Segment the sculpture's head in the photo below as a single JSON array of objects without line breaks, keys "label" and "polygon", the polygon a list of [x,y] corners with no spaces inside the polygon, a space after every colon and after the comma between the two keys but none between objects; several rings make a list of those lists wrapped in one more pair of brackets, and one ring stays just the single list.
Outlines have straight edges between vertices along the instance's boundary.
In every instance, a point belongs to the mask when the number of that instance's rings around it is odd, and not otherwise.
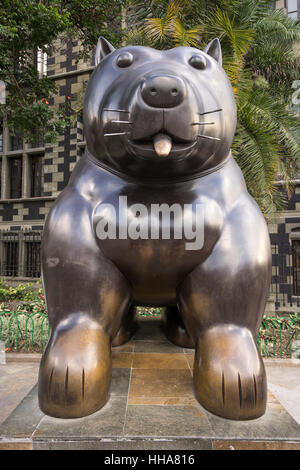
[{"label": "sculpture's head", "polygon": [[135,176],[157,178],[189,175],[213,168],[226,159],[229,153],[236,127],[236,107],[230,82],[222,67],[222,54],[219,39],[212,40],[203,51],[189,47],[179,47],[164,51],[141,46],[127,46],[117,50],[103,38],[99,38],[95,58],[96,67],[88,84],[85,97],[84,112],[84,126],[88,151],[101,162],[124,173]]}]

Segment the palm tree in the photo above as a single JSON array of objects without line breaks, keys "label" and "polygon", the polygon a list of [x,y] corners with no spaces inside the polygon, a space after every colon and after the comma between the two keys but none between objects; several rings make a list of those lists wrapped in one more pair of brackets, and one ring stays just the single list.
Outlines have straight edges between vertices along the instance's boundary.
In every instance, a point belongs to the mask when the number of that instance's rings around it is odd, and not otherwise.
[{"label": "palm tree", "polygon": [[[126,38],[128,43],[143,44],[162,49],[185,45],[202,48],[214,37],[220,37],[223,53],[223,66],[231,81],[236,98],[238,113],[238,124],[233,146],[233,154],[244,174],[249,191],[257,201],[267,218],[277,210],[283,208],[292,189],[292,182],[300,163],[300,120],[291,108],[292,82],[300,77],[300,66],[299,53],[293,45],[300,40],[300,23],[286,16],[283,11],[274,10],[273,0],[169,0],[132,0],[129,18],[130,31]],[[286,180],[285,192],[277,185],[278,178]]]}]

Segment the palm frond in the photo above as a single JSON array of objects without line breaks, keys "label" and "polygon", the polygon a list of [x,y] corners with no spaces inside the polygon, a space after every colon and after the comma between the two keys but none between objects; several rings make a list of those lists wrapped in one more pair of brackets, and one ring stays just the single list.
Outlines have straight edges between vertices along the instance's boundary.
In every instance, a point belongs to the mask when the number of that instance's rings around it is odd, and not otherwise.
[{"label": "palm frond", "polygon": [[246,82],[249,88],[245,87],[237,100],[238,110],[238,127],[233,147],[234,155],[242,169],[247,183],[255,198],[260,201],[260,194],[264,194],[264,204],[269,200],[270,207],[279,209],[283,207],[286,201],[282,192],[278,192],[276,183],[280,173],[285,180],[287,192],[291,191],[291,181],[300,165],[300,143],[299,139],[300,131],[300,121],[284,104],[280,99],[276,101],[269,91],[268,84],[249,81],[249,74]]},{"label": "palm frond", "polygon": [[254,37],[254,30],[243,26],[235,22],[235,19],[230,17],[228,13],[217,8],[212,16],[208,20],[207,30],[209,29],[211,35],[215,37],[219,37],[222,43],[225,47],[225,54],[228,53],[233,55],[238,58],[246,53]]},{"label": "palm frond", "polygon": [[187,46],[198,47],[199,45],[200,33],[203,29],[201,25],[195,27],[190,29],[185,28],[180,21],[173,21],[171,29],[171,32],[175,47],[176,46]]},{"label": "palm frond", "polygon": [[261,35],[270,39],[271,36],[275,36],[276,41],[300,41],[300,25],[298,21],[288,16],[281,10],[274,10],[271,14],[266,16],[260,20],[256,23],[255,27],[257,34]]},{"label": "palm frond", "polygon": [[[223,54],[223,66],[232,84],[237,104],[238,114],[238,123],[233,145],[233,153],[244,174],[249,191],[257,201],[267,218],[274,210],[283,208],[286,202],[286,194],[291,191],[293,179],[300,165],[300,119],[293,114],[290,108],[293,81],[300,78],[300,68],[299,51],[293,47],[296,41],[300,42],[300,24],[286,15],[283,11],[274,11],[274,0],[132,0],[132,5],[137,6],[137,36],[141,34],[140,41],[158,48],[167,48],[182,45],[190,45],[196,47],[204,47],[208,41],[216,37],[220,38]],[[286,181],[286,193],[278,188],[277,182],[279,176]],[[138,29],[139,24],[143,29]]]},{"label": "palm frond", "polygon": [[164,43],[169,41],[174,27],[174,23],[179,23],[178,14],[180,10],[180,6],[178,1],[173,0],[169,2],[165,15],[161,18],[147,18],[145,21],[144,31],[146,36],[151,40],[155,42]]}]

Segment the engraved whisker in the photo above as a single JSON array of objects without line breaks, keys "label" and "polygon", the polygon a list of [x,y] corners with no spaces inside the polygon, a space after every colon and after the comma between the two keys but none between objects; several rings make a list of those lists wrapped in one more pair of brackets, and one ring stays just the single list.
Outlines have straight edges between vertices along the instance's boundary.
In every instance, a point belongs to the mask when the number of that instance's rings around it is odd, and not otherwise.
[{"label": "engraved whisker", "polygon": [[200,137],[212,140],[220,141],[222,139],[218,138],[204,135],[198,135],[198,137]]},{"label": "engraved whisker", "polygon": [[216,123],[214,122],[196,122],[191,124],[194,126],[195,125],[213,125]]},{"label": "engraved whisker", "polygon": [[104,108],[103,111],[119,112],[130,113],[129,111],[120,109],[116,109]]},{"label": "engraved whisker", "polygon": [[119,123],[132,124],[132,122],[130,121],[116,120],[112,120],[111,123]]},{"label": "engraved whisker", "polygon": [[104,134],[105,137],[116,136],[124,135],[128,135],[131,133],[129,132],[119,132],[117,133],[112,133]]},{"label": "engraved whisker", "polygon": [[209,111],[201,113],[196,113],[199,114],[201,116],[208,114],[219,112],[223,111],[223,109],[216,109],[218,110]]}]

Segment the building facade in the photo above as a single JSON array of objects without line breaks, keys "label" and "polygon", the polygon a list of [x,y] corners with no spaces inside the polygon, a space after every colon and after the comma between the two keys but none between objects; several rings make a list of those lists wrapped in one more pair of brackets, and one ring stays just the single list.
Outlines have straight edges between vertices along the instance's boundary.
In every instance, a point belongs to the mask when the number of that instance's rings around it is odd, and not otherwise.
[{"label": "building facade", "polygon": [[[39,139],[33,144],[27,145],[20,134],[12,136],[5,127],[0,128],[0,277],[7,279],[32,280],[40,278],[40,248],[44,222],[54,201],[68,182],[72,170],[84,151],[85,145],[82,120],[79,116],[58,140],[56,144],[45,144]],[[300,311],[300,179],[295,181],[295,189],[285,211],[278,213],[275,221],[269,225],[270,238],[272,246],[272,280],[267,312]],[[58,40],[54,45],[54,54],[47,58],[47,66],[43,71],[56,82],[59,92],[48,105],[64,103],[81,93],[93,70],[93,60],[77,60],[80,47],[77,41],[68,41]],[[285,7],[289,15],[295,17],[295,13],[300,17],[300,0],[281,0],[276,3],[279,8]]]},{"label": "building facade", "polygon": [[[5,278],[34,279],[40,277],[40,252],[41,238],[45,219],[55,199],[68,182],[69,177],[85,146],[83,132],[82,120],[80,116],[59,138],[56,144],[44,144],[42,139],[37,139],[34,144],[26,144],[21,134],[10,135],[9,130],[2,125],[0,129],[0,276]],[[44,67],[44,72],[55,81],[59,91],[58,95],[49,101],[49,105],[58,105],[71,99],[83,90],[84,85],[88,80],[93,69],[92,60],[77,60],[80,46],[77,41],[71,41],[57,40],[53,49],[53,55],[47,58],[47,67]]]}]

